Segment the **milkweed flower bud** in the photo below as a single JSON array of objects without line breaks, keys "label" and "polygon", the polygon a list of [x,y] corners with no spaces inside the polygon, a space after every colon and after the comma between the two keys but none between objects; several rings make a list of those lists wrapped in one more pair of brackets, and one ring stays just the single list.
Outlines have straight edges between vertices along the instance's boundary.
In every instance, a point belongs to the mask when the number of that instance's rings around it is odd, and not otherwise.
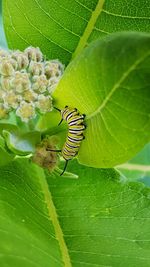
[{"label": "milkweed flower bud", "polygon": [[5,93],[3,90],[0,90],[0,102],[3,102],[3,100]]},{"label": "milkweed flower bud", "polygon": [[39,110],[41,113],[45,113],[51,111],[52,109],[52,98],[49,96],[40,95],[39,94],[38,99],[36,103],[36,106]]},{"label": "milkweed flower bud", "polygon": [[27,90],[31,88],[31,82],[29,76],[29,74],[25,72],[22,72],[16,71],[14,75],[11,80],[11,85],[14,90],[19,93],[21,93],[25,90]]},{"label": "milkweed flower bud", "polygon": [[27,55],[26,55],[18,50],[16,52],[15,50],[12,54],[12,58],[16,60],[17,64],[17,69],[19,70],[27,68],[29,64],[29,61]]},{"label": "milkweed flower bud", "polygon": [[54,152],[50,150],[54,150],[57,149],[56,145],[58,142],[58,140],[54,138],[56,137],[54,136],[50,138],[47,138],[43,139],[41,143],[38,146],[37,144],[36,150],[32,158],[32,161],[41,167],[47,169],[51,172],[57,167],[58,163],[58,154],[56,153],[52,153]]},{"label": "milkweed flower bud", "polygon": [[48,81],[45,75],[41,75],[39,76],[37,75],[33,77],[33,83],[32,88],[33,90],[39,92],[37,93],[41,93],[46,92],[48,84]]},{"label": "milkweed flower bud", "polygon": [[22,52],[18,50],[16,51],[6,51],[0,48],[0,119],[4,118],[12,111],[16,113],[20,118],[23,122],[27,122],[31,119],[35,118],[38,113],[43,114],[52,110],[52,101],[51,94],[55,88],[59,81],[63,73],[64,69],[64,65],[57,60],[51,60],[47,61],[44,57],[42,53],[39,48],[29,47]]},{"label": "milkweed flower bud", "polygon": [[29,72],[33,75],[38,75],[36,76],[43,74],[44,74],[44,67],[43,63],[35,62],[31,61],[30,65],[29,66]]},{"label": "milkweed flower bud", "polygon": [[5,104],[0,103],[0,119],[5,119],[6,118],[8,114],[8,109],[3,105]]},{"label": "milkweed flower bud", "polygon": [[34,61],[39,62],[43,60],[43,55],[39,48],[29,47],[26,49],[24,50],[26,51],[24,51],[26,55],[27,55],[29,60],[33,60]]},{"label": "milkweed flower bud", "polygon": [[0,49],[0,58],[6,57],[4,58],[9,57],[9,52],[3,49]]},{"label": "milkweed flower bud", "polygon": [[48,90],[50,94],[55,90],[55,88],[57,85],[59,81],[59,78],[57,77],[53,77],[49,79]]},{"label": "milkweed flower bud", "polygon": [[4,106],[6,106],[8,108],[12,108],[16,109],[17,108],[19,104],[22,99],[21,96],[14,94],[16,93],[12,90],[10,90],[10,91],[6,93],[5,91],[3,98],[4,100]]},{"label": "milkweed flower bud", "polygon": [[4,76],[10,76],[14,74],[15,70],[13,66],[11,61],[7,59],[5,60],[4,58],[2,61],[1,59],[0,66],[0,74]]},{"label": "milkweed flower bud", "polygon": [[45,63],[45,74],[48,78],[55,77],[60,77],[64,69],[64,66],[57,60],[51,60],[53,61],[49,61]]},{"label": "milkweed flower bud", "polygon": [[30,90],[25,90],[23,93],[23,99],[28,102],[31,103],[29,102],[33,102],[38,98],[38,94],[36,94],[33,90],[29,89]]},{"label": "milkweed flower bud", "polygon": [[31,119],[32,119],[36,116],[35,109],[34,105],[32,103],[28,103],[24,101],[22,101],[20,105],[16,111],[16,115],[20,117],[22,121],[27,122]]},{"label": "milkweed flower bud", "polygon": [[2,76],[0,80],[1,89],[6,90],[4,91],[8,91],[12,88],[11,87],[10,83],[11,81],[9,77],[6,77]]}]

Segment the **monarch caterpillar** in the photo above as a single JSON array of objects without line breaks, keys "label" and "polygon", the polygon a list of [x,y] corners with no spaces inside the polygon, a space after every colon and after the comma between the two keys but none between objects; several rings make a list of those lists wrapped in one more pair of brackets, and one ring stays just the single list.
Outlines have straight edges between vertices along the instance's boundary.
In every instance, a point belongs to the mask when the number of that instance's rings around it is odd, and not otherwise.
[{"label": "monarch caterpillar", "polygon": [[69,106],[65,106],[65,108],[61,110],[55,107],[55,109],[59,111],[61,114],[61,120],[58,125],[60,125],[64,119],[68,124],[68,134],[62,150],[52,150],[50,151],[61,152],[63,157],[66,161],[63,172],[61,174],[62,176],[65,171],[69,160],[70,160],[78,154],[79,148],[82,141],[85,138],[83,134],[86,127],[84,124],[84,122],[85,114],[80,114],[76,108],[73,109],[68,107]]}]

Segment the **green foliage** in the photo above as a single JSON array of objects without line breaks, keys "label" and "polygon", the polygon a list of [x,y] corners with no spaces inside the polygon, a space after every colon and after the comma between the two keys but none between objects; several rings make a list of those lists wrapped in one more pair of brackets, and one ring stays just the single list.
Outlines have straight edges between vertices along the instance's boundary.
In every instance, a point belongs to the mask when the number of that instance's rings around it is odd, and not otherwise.
[{"label": "green foliage", "polygon": [[134,179],[139,180],[145,181],[146,184],[150,185],[150,164],[150,156],[149,158],[150,152],[150,144],[147,144],[136,156],[127,163],[125,163],[116,167],[117,170],[124,176],[130,180]]},{"label": "green foliage", "polygon": [[9,152],[11,151],[8,151],[5,145],[5,141],[0,135],[0,166],[6,165],[14,159],[15,155],[12,153]]},{"label": "green foliage", "polygon": [[3,257],[0,258],[0,266],[6,266],[17,267],[21,266],[25,267],[40,266],[48,267],[51,266],[56,267],[63,266],[67,267],[74,266],[72,267],[96,266],[138,266],[149,266],[149,237],[150,191],[139,184],[122,181],[116,171],[112,169],[94,169],[81,166],[74,162],[70,163],[70,169],[79,174],[79,179],[69,179],[58,176],[54,173],[51,175],[45,175],[43,170],[25,160],[17,160],[8,167],[4,167],[0,169],[0,204],[1,216],[0,223],[1,235],[0,250]]},{"label": "green foliage", "polygon": [[56,100],[56,106],[62,107],[69,103],[69,105],[77,107],[81,112],[86,114],[86,120],[87,128],[85,133],[86,137],[79,152],[79,161],[84,164],[95,167],[111,167],[124,162],[134,156],[150,138],[150,122],[149,118],[150,114],[150,92],[149,88],[150,82],[150,35],[141,33],[118,33],[94,42],[77,57],[68,67],[57,88],[54,93]]},{"label": "green foliage", "polygon": [[119,1],[116,2],[107,0],[85,0],[75,1],[71,0],[55,1],[48,0],[46,1],[37,1],[3,0],[4,12],[4,19],[7,38],[10,48],[19,48],[22,50],[26,47],[32,44],[34,46],[39,46],[46,55],[50,58],[58,58],[64,63],[68,63],[72,57],[74,57],[89,43],[110,33],[123,30],[150,31],[149,24],[149,17],[150,13],[149,2],[145,2],[144,0],[136,1],[138,0]]},{"label": "green foliage", "polygon": [[8,171],[8,167],[0,169],[0,208],[1,212],[0,217],[0,225],[1,233],[0,250],[3,256],[0,259],[0,266],[5,266],[18,267],[22,265],[24,267],[30,267],[35,265],[48,267],[49,266],[53,266],[55,267],[60,266],[61,258],[57,240],[55,238],[54,226],[50,220],[47,209],[44,197],[45,191],[44,193],[40,183],[46,177],[43,177],[43,171],[30,164],[27,160],[18,161],[9,166],[9,173]]},{"label": "green foliage", "polygon": [[[86,17],[86,23],[84,26],[76,21],[77,28],[80,30],[80,39],[75,43],[68,33],[68,26],[74,29],[75,21],[69,13],[67,18],[62,10],[66,9],[66,2],[60,5],[55,1],[39,2],[31,0],[27,3],[15,1],[15,5],[12,1],[4,1],[4,18],[7,36],[10,48],[18,48],[22,49],[29,44],[29,37],[32,45],[41,47],[44,53],[51,58],[56,57],[60,59],[64,62],[69,60],[67,52],[62,51],[63,41],[67,45],[73,45],[72,56],[80,55],[73,60],[66,70],[64,75],[54,94],[56,104],[58,108],[62,108],[66,105],[79,108],[79,111],[87,115],[86,122],[87,126],[86,135],[86,139],[82,144],[79,154],[79,161],[83,164],[96,167],[111,167],[122,163],[133,157],[149,140],[149,132],[150,128],[149,119],[150,104],[149,100],[150,68],[149,56],[150,50],[150,35],[141,33],[119,33],[103,38],[91,43],[87,49],[83,49],[87,42],[103,36],[101,29],[105,26],[110,28],[110,32],[121,30],[131,30],[148,31],[147,23],[149,20],[149,9],[147,3],[142,10],[138,8],[139,2],[134,5],[136,1],[126,2],[122,12],[120,2],[114,6],[106,1],[96,1],[84,3],[76,1],[69,5],[70,13],[78,7],[78,14],[76,19],[79,20],[79,11],[83,12],[83,16],[90,11],[90,16]],[[51,116],[44,116],[43,120],[37,123],[37,128],[50,134],[57,134],[60,130],[60,146],[63,145],[66,134],[66,127],[57,130],[57,123],[55,123]],[[41,35],[48,38],[57,38],[49,45],[43,41]],[[45,27],[49,20],[49,28]],[[61,35],[58,30],[62,26]],[[99,148],[95,156],[96,147]],[[20,28],[20,23],[25,26]],[[132,12],[128,12],[132,6]],[[40,16],[42,20],[36,19]],[[20,11],[19,16],[15,16]],[[49,127],[45,129],[45,124]],[[56,46],[59,42],[60,47]],[[99,35],[95,34],[97,31]],[[105,25],[102,24],[106,21]]]},{"label": "green foliage", "polygon": [[2,20],[1,9],[1,4],[2,4],[0,0],[0,47],[7,47],[5,38],[4,33]]},{"label": "green foliage", "polygon": [[41,140],[41,136],[40,132],[35,131],[22,134],[20,134],[16,132],[12,132],[12,133],[8,131],[4,130],[3,133],[4,138],[5,136],[6,143],[9,149],[14,153],[20,155],[27,155],[35,152],[35,148],[37,144],[39,144]]},{"label": "green foliage", "polygon": [[[58,148],[63,146],[68,129],[65,123],[58,127],[61,115],[56,110],[41,116],[29,124],[22,123],[11,113],[8,120],[1,121],[0,128],[0,266],[5,267],[60,267],[92,267],[97,266],[146,267],[150,266],[150,233],[149,229],[150,209],[150,189],[135,180],[145,176],[150,177],[149,158],[149,147],[145,148],[139,155],[130,160],[149,140],[150,124],[150,38],[149,32],[150,8],[149,1],[139,0],[116,1],[102,0],[65,0],[61,1],[51,0],[44,1],[38,0],[21,1],[17,0],[4,0],[3,5],[5,29],[9,48],[22,50],[31,45],[40,48],[49,59],[57,58],[67,65],[71,61],[53,95],[55,107],[62,108],[66,105],[78,108],[80,112],[85,113],[87,129],[79,153],[78,160],[83,164],[96,167],[111,167],[129,161],[117,167],[118,171],[111,169],[98,169],[80,165],[74,160],[68,163],[68,171],[60,178],[61,171],[57,166],[53,173],[45,171],[24,157],[35,151],[35,146],[48,135],[58,139]],[[111,34],[109,33],[127,31],[123,33]],[[20,159],[15,159],[15,155],[19,155]],[[63,170],[64,163],[60,166]]]},{"label": "green foliage", "polygon": [[150,165],[150,156],[149,158],[150,152],[150,143],[146,145],[142,150],[142,151],[139,152],[134,158],[130,160],[130,163],[136,164],[137,163],[145,165]]}]

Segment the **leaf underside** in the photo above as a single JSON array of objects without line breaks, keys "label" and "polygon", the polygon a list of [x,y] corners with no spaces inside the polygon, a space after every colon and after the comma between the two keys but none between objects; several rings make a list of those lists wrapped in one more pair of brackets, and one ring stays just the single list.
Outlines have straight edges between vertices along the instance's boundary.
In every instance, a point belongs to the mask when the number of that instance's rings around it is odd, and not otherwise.
[{"label": "leaf underside", "polygon": [[67,68],[53,95],[57,107],[62,108],[66,105],[77,108],[82,113],[86,114],[85,122],[87,126],[85,133],[85,140],[82,142],[78,157],[81,163],[87,165],[95,167],[112,167],[127,161],[131,158],[149,141],[150,123],[150,35],[142,33],[117,33],[91,43]]},{"label": "leaf underside", "polygon": [[43,171],[26,160],[18,160],[7,167],[0,168],[0,208],[1,212],[0,227],[1,236],[0,245],[0,266],[15,267],[28,267],[41,266],[48,267],[50,266],[57,267],[61,266],[68,267],[104,266],[141,267],[149,266],[150,262],[149,254],[150,250],[149,220],[150,214],[150,193],[149,189],[144,188],[141,184],[121,182],[119,175],[112,169],[98,169],[86,168],[74,162],[70,163],[69,169],[79,175],[79,179],[67,179],[54,174],[45,176]]}]

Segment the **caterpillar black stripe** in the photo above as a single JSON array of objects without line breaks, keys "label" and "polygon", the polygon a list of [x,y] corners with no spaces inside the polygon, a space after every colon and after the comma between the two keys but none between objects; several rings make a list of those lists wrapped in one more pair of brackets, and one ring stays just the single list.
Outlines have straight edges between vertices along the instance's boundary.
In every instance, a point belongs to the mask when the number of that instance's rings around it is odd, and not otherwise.
[{"label": "caterpillar black stripe", "polygon": [[64,145],[62,149],[63,150],[54,150],[57,152],[61,152],[63,157],[66,161],[63,172],[61,174],[62,176],[65,171],[69,160],[70,160],[75,157],[78,153],[82,140],[85,138],[83,134],[86,127],[84,123],[85,114],[80,114],[76,108],[73,109],[68,107],[69,106],[65,106],[65,108],[61,110],[57,108],[54,109],[57,109],[61,114],[61,120],[59,124],[60,125],[64,119],[68,124],[68,134]]}]

